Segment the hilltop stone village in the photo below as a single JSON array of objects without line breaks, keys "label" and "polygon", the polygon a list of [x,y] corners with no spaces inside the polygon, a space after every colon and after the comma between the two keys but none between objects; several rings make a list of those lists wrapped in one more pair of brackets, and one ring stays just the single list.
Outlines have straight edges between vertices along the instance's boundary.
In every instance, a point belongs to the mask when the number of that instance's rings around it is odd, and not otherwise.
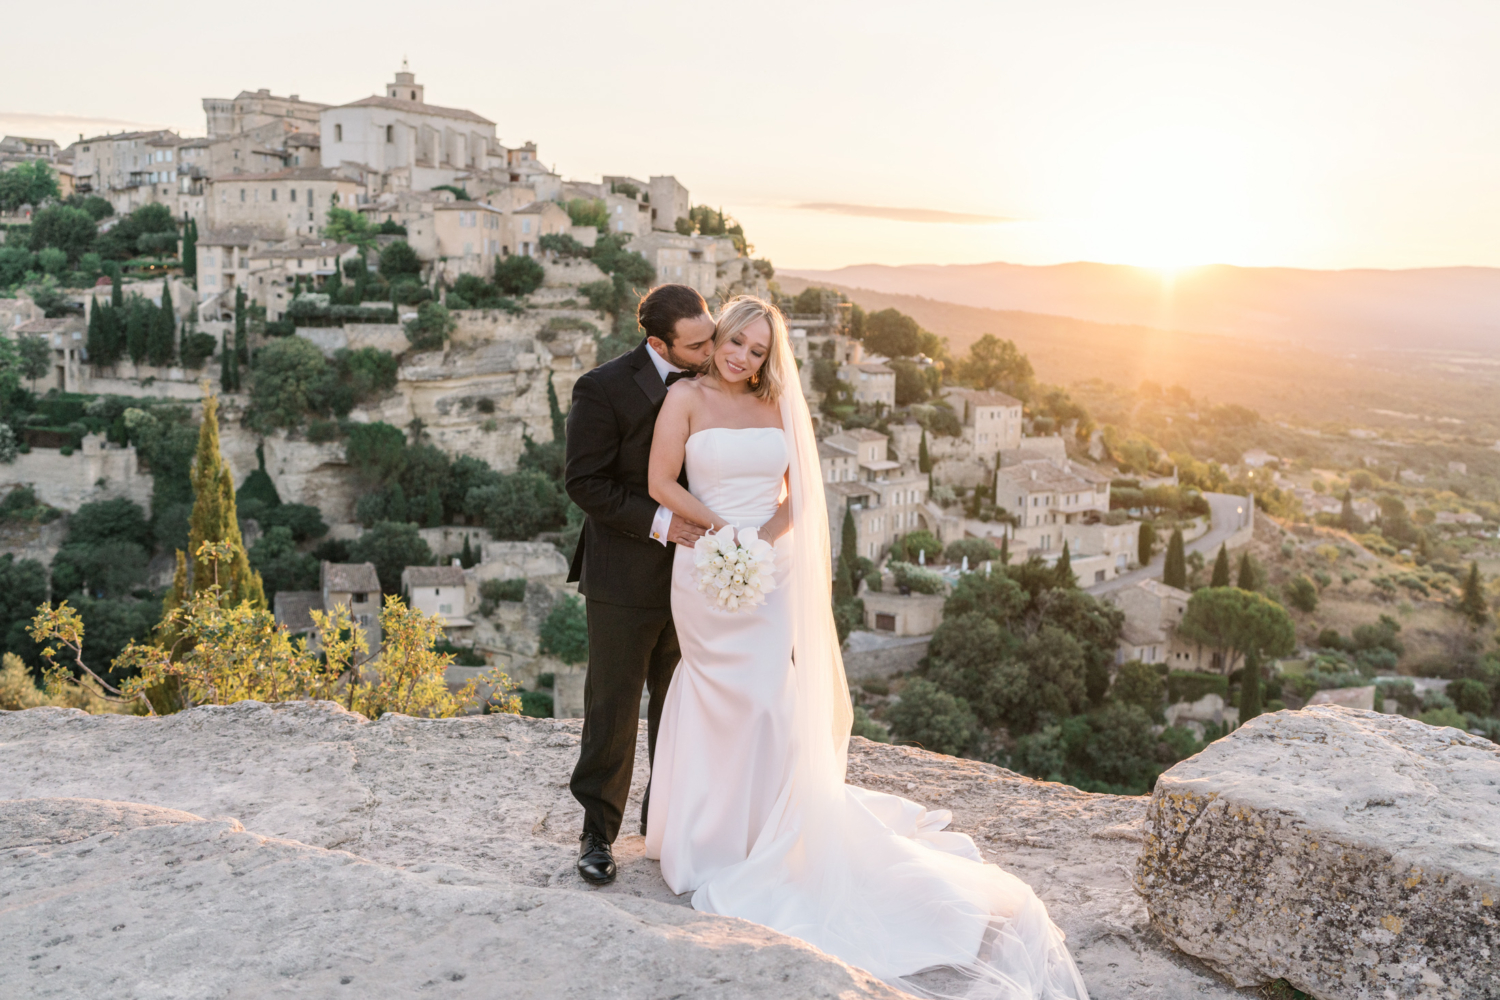
[{"label": "hilltop stone village", "polygon": [[[553,440],[549,393],[565,408],[574,378],[599,362],[600,338],[618,319],[590,302],[590,291],[611,278],[583,252],[609,237],[644,258],[656,280],[688,283],[714,304],[740,292],[768,295],[769,264],[752,258],[741,233],[698,231],[688,189],[673,176],[569,181],[542,161],[535,143],[506,148],[490,122],[473,112],[431,104],[415,74],[403,68],[378,95],[336,106],[249,90],[232,99],[204,98],[207,136],[188,140],[168,131],[83,137],[68,147],[15,139],[16,156],[49,157],[67,194],[107,198],[117,219],[154,204],[195,229],[184,266],[124,279],[124,292],[172,308],[184,347],[191,336],[213,338],[199,368],[142,359],[89,357],[93,311],[115,291],[106,277],[86,293],[68,293],[78,310],[55,317],[24,293],[0,303],[0,321],[10,337],[44,336],[53,350],[49,369],[34,385],[39,394],[197,402],[206,377],[223,396],[221,448],[237,482],[264,468],[283,502],[318,508],[333,538],[356,538],[363,530],[356,509],[363,486],[346,461],[344,444],[295,427],[267,433],[247,423],[248,392],[224,391],[214,368],[238,334],[253,351],[276,333],[294,333],[332,359],[338,351],[378,350],[399,358],[393,389],[351,408],[346,420],[411,429],[449,456],[471,455],[504,472],[515,469],[527,446]],[[1137,522],[1110,514],[1109,476],[1068,456],[1062,436],[1029,436],[1021,401],[1002,392],[951,387],[937,397],[958,422],[950,433],[929,435],[915,420],[893,425],[889,433],[822,422],[820,448],[835,544],[842,546],[847,513],[858,557],[882,563],[901,536],[925,531],[944,544],[973,537],[1001,544],[1017,562],[1034,553],[1054,562],[1067,544],[1074,572],[1087,583],[1112,580],[1137,562]],[[533,673],[511,659],[528,644],[477,613],[485,580],[532,578],[556,589],[565,570],[561,554],[546,543],[495,540],[484,530],[449,524],[421,529],[435,558],[446,565],[469,544],[474,565],[442,573],[445,607],[456,641],[506,659],[518,679]],[[422,285],[450,289],[493,278],[498,263],[520,257],[536,263],[539,280],[518,308],[469,308],[449,291],[451,326],[436,349],[417,349],[407,329],[420,319],[420,301],[382,309],[329,306],[329,284],[348,286],[357,270],[374,269],[379,251],[399,241],[412,249]],[[149,508],[153,482],[134,446],[85,433],[70,454],[35,446],[0,468],[0,488],[30,487],[39,502],[68,512],[98,499],[125,498]],[[857,406],[895,409],[897,372],[849,333],[849,304],[830,301],[814,312],[792,314],[791,332],[805,390],[817,401],[816,362],[828,363]],[[893,587],[881,595],[866,586],[866,625],[874,635],[907,641],[932,632],[942,602]],[[998,492],[1007,508],[1028,511],[1012,523],[968,516],[952,501],[953,487]],[[869,669],[888,673],[915,665],[923,644],[877,640],[868,649]],[[277,598],[284,622],[306,627],[308,607],[331,603],[344,589],[325,584],[317,595],[294,591]],[[358,213],[376,237],[368,248],[327,235],[339,211]],[[575,225],[569,206],[584,205],[597,216]],[[33,540],[25,552],[50,558],[46,541]],[[159,556],[154,581],[161,585],[171,565]]]}]

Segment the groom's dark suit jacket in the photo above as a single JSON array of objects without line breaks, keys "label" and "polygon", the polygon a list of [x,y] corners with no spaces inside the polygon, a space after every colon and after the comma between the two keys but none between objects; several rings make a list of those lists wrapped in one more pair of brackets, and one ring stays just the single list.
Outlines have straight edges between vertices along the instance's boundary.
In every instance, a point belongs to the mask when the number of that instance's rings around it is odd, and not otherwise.
[{"label": "groom's dark suit jacket", "polygon": [[671,571],[675,547],[650,539],[651,526],[659,504],[649,496],[647,473],[654,424],[667,390],[643,342],[633,351],[585,373],[575,383],[567,424],[565,484],[567,493],[586,515],[568,579],[588,598],[605,603],[640,608],[669,608]]}]

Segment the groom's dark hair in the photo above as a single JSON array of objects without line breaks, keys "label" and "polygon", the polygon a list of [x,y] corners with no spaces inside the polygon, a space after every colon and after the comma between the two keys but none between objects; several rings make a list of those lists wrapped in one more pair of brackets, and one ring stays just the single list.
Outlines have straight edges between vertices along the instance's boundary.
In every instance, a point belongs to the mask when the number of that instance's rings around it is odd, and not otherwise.
[{"label": "groom's dark hair", "polygon": [[637,313],[638,322],[648,337],[657,337],[670,346],[675,342],[675,326],[679,320],[695,318],[708,313],[708,307],[703,297],[692,287],[681,284],[664,284],[654,288],[640,300]]}]

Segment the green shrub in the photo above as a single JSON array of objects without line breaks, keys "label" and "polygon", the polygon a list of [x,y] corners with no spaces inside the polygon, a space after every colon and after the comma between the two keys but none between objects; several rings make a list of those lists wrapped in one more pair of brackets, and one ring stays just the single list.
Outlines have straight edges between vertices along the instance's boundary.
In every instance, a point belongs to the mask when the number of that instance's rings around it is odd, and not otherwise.
[{"label": "green shrub", "polygon": [[307,438],[310,442],[319,443],[324,443],[335,440],[339,435],[339,426],[335,421],[327,420],[315,420],[310,423],[307,432]]},{"label": "green shrub", "polygon": [[480,584],[479,591],[482,598],[495,602],[519,602],[525,599],[527,582],[525,578],[515,578],[503,580],[494,579],[484,581]]},{"label": "green shrub", "polygon": [[1429,725],[1440,727],[1451,727],[1463,731],[1467,731],[1468,721],[1464,715],[1455,708],[1445,706],[1426,711],[1418,716],[1419,721]]},{"label": "green shrub", "polygon": [[187,368],[201,368],[207,359],[213,355],[218,345],[217,339],[211,334],[199,331],[184,334],[181,340],[179,354],[182,365]]},{"label": "green shrub", "polygon": [[898,588],[908,589],[912,592],[934,595],[944,594],[946,588],[942,577],[932,571],[910,563],[893,561],[889,563],[887,568],[891,570]]},{"label": "green shrub", "polygon": [[519,695],[521,702],[521,715],[536,718],[552,718],[554,714],[554,699],[552,695],[541,692],[527,691],[520,691]]},{"label": "green shrub", "polygon": [[853,710],[853,719],[851,731],[851,736],[860,736],[875,742],[888,743],[892,741],[889,728],[882,723],[873,719],[862,706],[855,706]]},{"label": "green shrub", "polygon": [[1154,716],[1160,715],[1165,691],[1163,676],[1154,667],[1137,660],[1132,660],[1122,665],[1117,672],[1111,691],[1115,699],[1123,704],[1136,704]]},{"label": "green shrub", "polygon": [[926,679],[916,678],[908,681],[901,693],[900,700],[887,711],[886,715],[897,741],[904,744],[916,745],[937,753],[960,755],[973,748],[979,736],[978,722],[972,710],[964,699],[951,695]]},{"label": "green shrub", "polygon": [[586,612],[582,602],[577,596],[567,595],[556,602],[540,629],[540,652],[554,656],[570,665],[586,662],[588,656],[588,633]]},{"label": "green shrub", "polygon": [[1228,679],[1221,675],[1187,671],[1172,671],[1167,678],[1167,698],[1169,705],[1181,702],[1194,702],[1209,694],[1216,694],[1228,700]]},{"label": "green shrub", "polygon": [[525,255],[513,254],[496,263],[493,279],[494,285],[508,296],[525,296],[540,287],[545,277],[545,271],[541,264],[531,257]]},{"label": "green shrub", "polygon": [[986,539],[966,538],[949,543],[943,553],[948,562],[958,564],[967,556],[971,568],[976,568],[986,561],[995,561],[1000,559],[999,549]]},{"label": "green shrub", "polygon": [[406,334],[413,348],[420,350],[439,350],[456,325],[445,306],[436,302],[424,302],[419,308],[417,317],[406,324]]},{"label": "green shrub", "polygon": [[1492,711],[1493,703],[1489,688],[1482,682],[1473,678],[1460,678],[1449,682],[1445,692],[1459,711],[1485,717]]}]

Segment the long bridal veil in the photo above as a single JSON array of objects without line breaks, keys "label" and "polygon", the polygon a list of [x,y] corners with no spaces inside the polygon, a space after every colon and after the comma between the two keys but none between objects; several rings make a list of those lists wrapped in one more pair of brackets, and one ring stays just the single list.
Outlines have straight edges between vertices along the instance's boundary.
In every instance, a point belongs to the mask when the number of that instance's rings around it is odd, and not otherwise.
[{"label": "long bridal veil", "polygon": [[1034,998],[1086,1000],[1085,987],[1056,927],[1031,889],[1008,872],[985,862],[969,836],[944,831],[950,816],[895,796],[845,785],[852,708],[832,612],[830,531],[813,424],[787,337],[781,336],[776,347],[786,379],[779,404],[789,459],[789,495],[792,505],[791,608],[796,701],[789,775],[766,823],[753,840],[746,860],[714,874],[693,896],[697,909],[750,919],[799,938],[908,991],[928,996],[941,995],[904,977],[929,969],[948,968],[965,978],[960,996],[1020,1000]]}]

